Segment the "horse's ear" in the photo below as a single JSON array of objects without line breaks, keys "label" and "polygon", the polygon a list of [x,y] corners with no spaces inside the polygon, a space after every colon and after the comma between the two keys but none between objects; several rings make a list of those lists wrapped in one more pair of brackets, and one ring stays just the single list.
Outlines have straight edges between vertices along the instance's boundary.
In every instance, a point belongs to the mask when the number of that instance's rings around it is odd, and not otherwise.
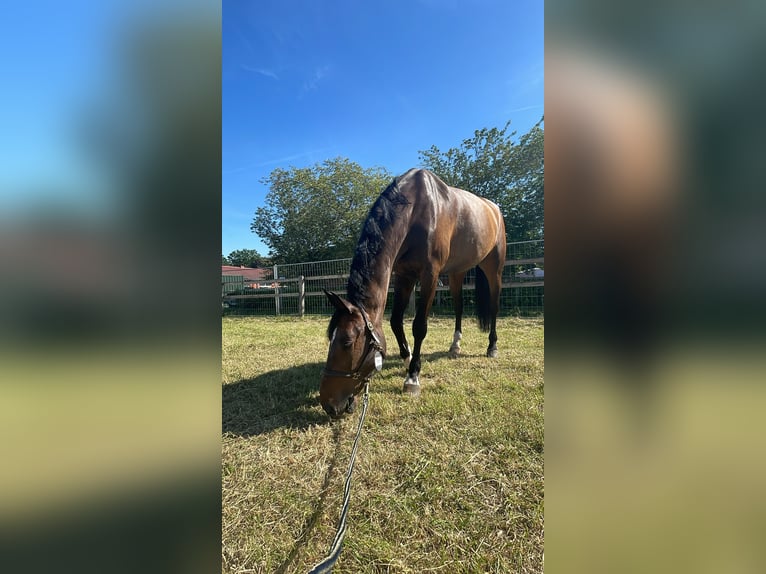
[{"label": "horse's ear", "polygon": [[347,301],[335,293],[324,289],[323,290],[331,304],[338,310],[343,311],[347,311],[350,315],[353,311],[352,304]]}]

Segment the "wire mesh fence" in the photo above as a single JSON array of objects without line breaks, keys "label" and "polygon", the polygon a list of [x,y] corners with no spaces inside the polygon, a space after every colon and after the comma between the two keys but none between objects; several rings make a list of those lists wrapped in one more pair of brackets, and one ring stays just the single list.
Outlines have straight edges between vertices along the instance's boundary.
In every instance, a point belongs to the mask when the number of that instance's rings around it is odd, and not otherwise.
[{"label": "wire mesh fence", "polygon": [[[332,260],[281,265],[258,270],[247,275],[222,275],[222,307],[224,315],[295,315],[312,314],[329,315],[334,310],[323,293],[323,289],[345,294],[351,259]],[[501,293],[500,316],[536,317],[544,315],[544,240],[511,243],[507,244],[507,255],[503,275],[503,288]],[[432,315],[454,315],[448,275],[441,275],[432,307]],[[475,269],[471,269],[466,275],[463,282],[463,292],[464,316],[469,317],[475,315]],[[392,297],[389,296],[386,305],[387,313],[391,310]],[[414,300],[407,313],[414,314]],[[415,296],[420,296],[418,285]],[[389,295],[394,292],[391,286]]]}]

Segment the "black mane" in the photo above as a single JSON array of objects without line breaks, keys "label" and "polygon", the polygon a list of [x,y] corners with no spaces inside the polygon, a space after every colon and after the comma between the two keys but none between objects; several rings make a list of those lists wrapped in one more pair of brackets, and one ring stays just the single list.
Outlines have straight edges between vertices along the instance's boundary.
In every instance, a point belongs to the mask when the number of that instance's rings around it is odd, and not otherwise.
[{"label": "black mane", "polygon": [[367,297],[367,285],[372,277],[376,259],[383,249],[385,244],[384,231],[395,222],[398,206],[405,205],[409,203],[405,196],[399,190],[400,177],[396,177],[386,188],[371,207],[362,229],[352,261],[347,290],[347,299],[356,305]]},{"label": "black mane", "polygon": [[[394,224],[399,206],[407,205],[409,202],[399,189],[399,182],[405,176],[400,176],[393,179],[380,195],[372,206],[363,225],[361,233],[353,256],[347,288],[347,298],[351,303],[358,305],[367,298],[367,286],[372,278],[376,259],[383,249],[385,245],[384,231]],[[329,340],[340,319],[340,312],[336,311],[333,315],[326,331]]]}]

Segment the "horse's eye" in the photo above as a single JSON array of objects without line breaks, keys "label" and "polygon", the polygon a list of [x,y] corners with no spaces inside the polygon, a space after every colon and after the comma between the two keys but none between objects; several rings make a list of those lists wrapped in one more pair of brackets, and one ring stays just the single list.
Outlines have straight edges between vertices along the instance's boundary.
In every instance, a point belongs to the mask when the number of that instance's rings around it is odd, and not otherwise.
[{"label": "horse's eye", "polygon": [[345,347],[350,348],[353,344],[353,340],[347,338],[342,338],[340,341],[340,342],[344,348]]}]

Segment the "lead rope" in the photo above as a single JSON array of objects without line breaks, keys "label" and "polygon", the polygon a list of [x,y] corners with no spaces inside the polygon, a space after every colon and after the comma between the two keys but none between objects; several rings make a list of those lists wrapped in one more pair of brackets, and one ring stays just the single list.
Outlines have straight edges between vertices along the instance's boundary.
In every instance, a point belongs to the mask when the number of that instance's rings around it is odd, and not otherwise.
[{"label": "lead rope", "polygon": [[342,508],[339,521],[337,527],[337,532],[328,552],[327,556],[310,570],[309,574],[322,574],[331,572],[333,567],[341,552],[346,530],[346,521],[350,498],[351,477],[353,472],[358,444],[367,410],[369,397],[369,381],[365,381],[362,411],[360,415],[357,432],[353,444],[349,466],[347,471],[344,489],[344,496]]}]

